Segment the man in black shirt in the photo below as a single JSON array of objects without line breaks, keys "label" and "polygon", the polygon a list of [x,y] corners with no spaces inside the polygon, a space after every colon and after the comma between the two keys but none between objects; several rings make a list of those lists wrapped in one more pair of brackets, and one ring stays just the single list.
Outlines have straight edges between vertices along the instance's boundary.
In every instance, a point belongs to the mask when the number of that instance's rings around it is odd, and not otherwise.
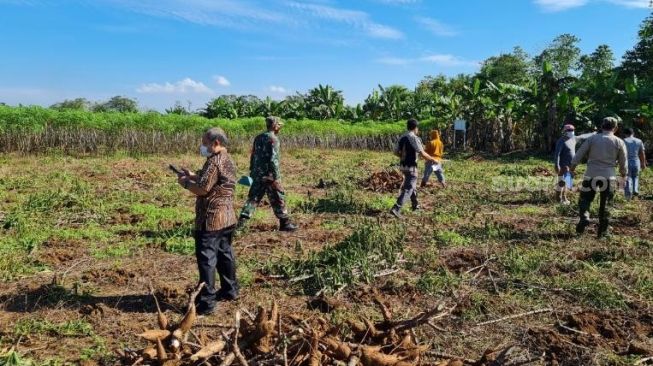
[{"label": "man in black shirt", "polygon": [[400,169],[405,177],[401,188],[401,192],[396,203],[391,210],[391,214],[398,218],[401,218],[401,208],[410,197],[413,211],[420,209],[417,198],[417,182],[418,178],[417,167],[418,156],[421,156],[423,159],[437,163],[436,159],[425,152],[422,142],[419,136],[419,122],[414,119],[407,120],[407,132],[401,136],[397,144],[394,152],[400,159]]}]

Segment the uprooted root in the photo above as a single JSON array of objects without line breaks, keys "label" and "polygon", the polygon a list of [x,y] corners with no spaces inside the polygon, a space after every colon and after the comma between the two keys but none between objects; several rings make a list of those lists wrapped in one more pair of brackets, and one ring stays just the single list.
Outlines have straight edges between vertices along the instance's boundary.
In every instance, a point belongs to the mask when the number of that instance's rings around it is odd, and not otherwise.
[{"label": "uprooted root", "polygon": [[375,366],[404,366],[415,365],[423,361],[431,346],[418,344],[412,335],[413,328],[426,325],[429,321],[447,316],[454,308],[447,309],[442,305],[406,320],[395,320],[389,307],[379,298],[375,299],[384,320],[376,322],[364,319],[349,322],[349,329],[342,329],[319,317],[310,322],[296,315],[281,316],[275,301],[269,310],[260,306],[255,318],[240,317],[240,310],[236,315],[236,320],[232,330],[221,334],[217,339],[210,340],[205,337],[195,337],[201,344],[188,342],[186,338],[196,320],[194,298],[201,289],[201,284],[191,295],[187,313],[177,325],[172,325],[166,320],[162,322],[159,310],[157,322],[160,328],[162,323],[167,325],[166,329],[145,330],[140,336],[150,343],[141,351],[118,351],[125,365],[195,365],[200,364],[229,366],[233,364],[246,365],[318,365],[329,364]]}]

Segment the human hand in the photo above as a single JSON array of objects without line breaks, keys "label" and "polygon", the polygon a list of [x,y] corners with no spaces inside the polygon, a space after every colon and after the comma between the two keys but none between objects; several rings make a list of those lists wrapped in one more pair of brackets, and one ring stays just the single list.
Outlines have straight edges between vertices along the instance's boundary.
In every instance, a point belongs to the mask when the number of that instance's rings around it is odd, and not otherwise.
[{"label": "human hand", "polygon": [[178,184],[185,188],[190,180],[188,176],[179,176],[178,179]]},{"label": "human hand", "polygon": [[185,168],[181,168],[181,169],[185,176],[189,178],[190,180],[194,180],[196,178],[196,174]]},{"label": "human hand", "polygon": [[279,192],[283,192],[283,188],[281,184],[278,180],[273,180],[275,181],[272,181],[271,185],[273,189]]}]

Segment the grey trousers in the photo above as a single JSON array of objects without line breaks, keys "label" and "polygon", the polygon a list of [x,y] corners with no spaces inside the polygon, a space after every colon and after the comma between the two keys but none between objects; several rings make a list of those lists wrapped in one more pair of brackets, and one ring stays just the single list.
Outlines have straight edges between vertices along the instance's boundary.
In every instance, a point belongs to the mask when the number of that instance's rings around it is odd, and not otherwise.
[{"label": "grey trousers", "polygon": [[408,200],[410,198],[413,207],[418,206],[417,193],[417,187],[418,175],[416,169],[415,170],[405,171],[403,172],[404,178],[403,185],[402,183],[401,191],[396,203],[396,207],[401,208]]}]

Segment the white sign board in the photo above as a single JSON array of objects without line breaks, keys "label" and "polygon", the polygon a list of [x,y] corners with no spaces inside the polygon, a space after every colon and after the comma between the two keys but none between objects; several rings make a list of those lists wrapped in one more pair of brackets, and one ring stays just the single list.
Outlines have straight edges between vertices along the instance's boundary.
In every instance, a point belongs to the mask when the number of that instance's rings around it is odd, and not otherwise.
[{"label": "white sign board", "polygon": [[457,131],[465,131],[466,129],[466,121],[464,120],[455,120],[454,123],[454,129]]}]

